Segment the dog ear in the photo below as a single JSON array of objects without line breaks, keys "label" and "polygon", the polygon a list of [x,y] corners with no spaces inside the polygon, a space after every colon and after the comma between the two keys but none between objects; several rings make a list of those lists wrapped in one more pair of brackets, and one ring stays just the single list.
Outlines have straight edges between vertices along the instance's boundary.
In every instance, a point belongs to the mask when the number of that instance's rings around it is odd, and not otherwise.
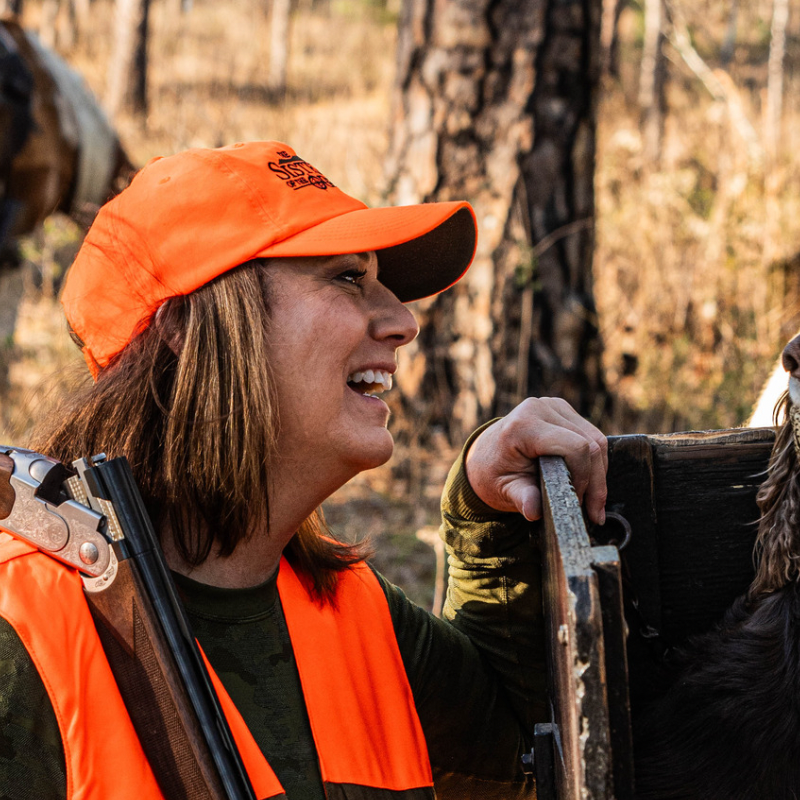
[{"label": "dog ear", "polygon": [[800,459],[797,454],[800,441],[800,408],[794,406],[788,397],[785,401],[786,421],[778,433],[765,480],[758,492],[757,500],[761,513],[755,551],[757,566],[756,576],[748,592],[750,598],[776,591],[791,581],[800,578]]}]

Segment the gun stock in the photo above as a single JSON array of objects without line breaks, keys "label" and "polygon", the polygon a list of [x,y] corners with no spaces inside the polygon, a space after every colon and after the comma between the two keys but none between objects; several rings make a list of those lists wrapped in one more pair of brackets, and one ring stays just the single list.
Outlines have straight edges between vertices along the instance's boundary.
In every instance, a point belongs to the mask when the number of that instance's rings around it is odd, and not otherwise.
[{"label": "gun stock", "polygon": [[110,588],[98,593],[87,593],[86,597],[104,650],[139,739],[165,797],[183,800],[224,800],[228,798],[214,764],[214,760],[168,644],[145,590],[138,568],[132,558],[120,562],[117,576]]}]

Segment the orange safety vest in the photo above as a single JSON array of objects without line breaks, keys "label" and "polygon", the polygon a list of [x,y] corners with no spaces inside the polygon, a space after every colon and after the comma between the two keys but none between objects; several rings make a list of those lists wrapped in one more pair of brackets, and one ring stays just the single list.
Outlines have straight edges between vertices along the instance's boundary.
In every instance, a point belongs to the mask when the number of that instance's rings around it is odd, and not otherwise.
[{"label": "orange safety vest", "polygon": [[[362,563],[340,574],[336,606],[315,604],[304,584],[285,559],[281,559],[278,588],[295,656],[328,800],[380,800],[390,790],[398,800],[431,800],[434,796],[427,748],[398,648],[385,596],[371,569]],[[64,746],[68,800],[164,800],[138,740],[98,638],[77,572],[5,533],[0,533],[0,613],[15,629],[37,669],[52,703]],[[285,792],[210,664],[208,669],[258,799],[283,796]]]}]

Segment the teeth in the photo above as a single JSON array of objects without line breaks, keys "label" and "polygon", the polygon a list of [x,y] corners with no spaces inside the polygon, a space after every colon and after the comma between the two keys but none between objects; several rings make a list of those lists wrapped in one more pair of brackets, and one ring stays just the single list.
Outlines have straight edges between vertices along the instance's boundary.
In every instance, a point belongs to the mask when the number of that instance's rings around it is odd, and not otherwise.
[{"label": "teeth", "polygon": [[367,370],[355,372],[348,376],[347,382],[354,384],[364,383],[371,386],[371,391],[377,393],[388,390],[392,388],[392,376],[388,371],[380,370]]}]

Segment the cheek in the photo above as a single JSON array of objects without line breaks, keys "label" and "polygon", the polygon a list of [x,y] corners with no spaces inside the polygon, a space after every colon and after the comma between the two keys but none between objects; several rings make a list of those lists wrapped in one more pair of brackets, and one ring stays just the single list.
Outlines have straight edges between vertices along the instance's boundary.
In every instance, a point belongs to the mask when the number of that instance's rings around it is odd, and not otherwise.
[{"label": "cheek", "polygon": [[281,304],[280,313],[274,315],[270,338],[270,360],[280,396],[289,395],[297,396],[298,392],[328,392],[345,390],[345,372],[352,363],[353,355],[369,336],[369,319],[347,302],[290,303]]}]

